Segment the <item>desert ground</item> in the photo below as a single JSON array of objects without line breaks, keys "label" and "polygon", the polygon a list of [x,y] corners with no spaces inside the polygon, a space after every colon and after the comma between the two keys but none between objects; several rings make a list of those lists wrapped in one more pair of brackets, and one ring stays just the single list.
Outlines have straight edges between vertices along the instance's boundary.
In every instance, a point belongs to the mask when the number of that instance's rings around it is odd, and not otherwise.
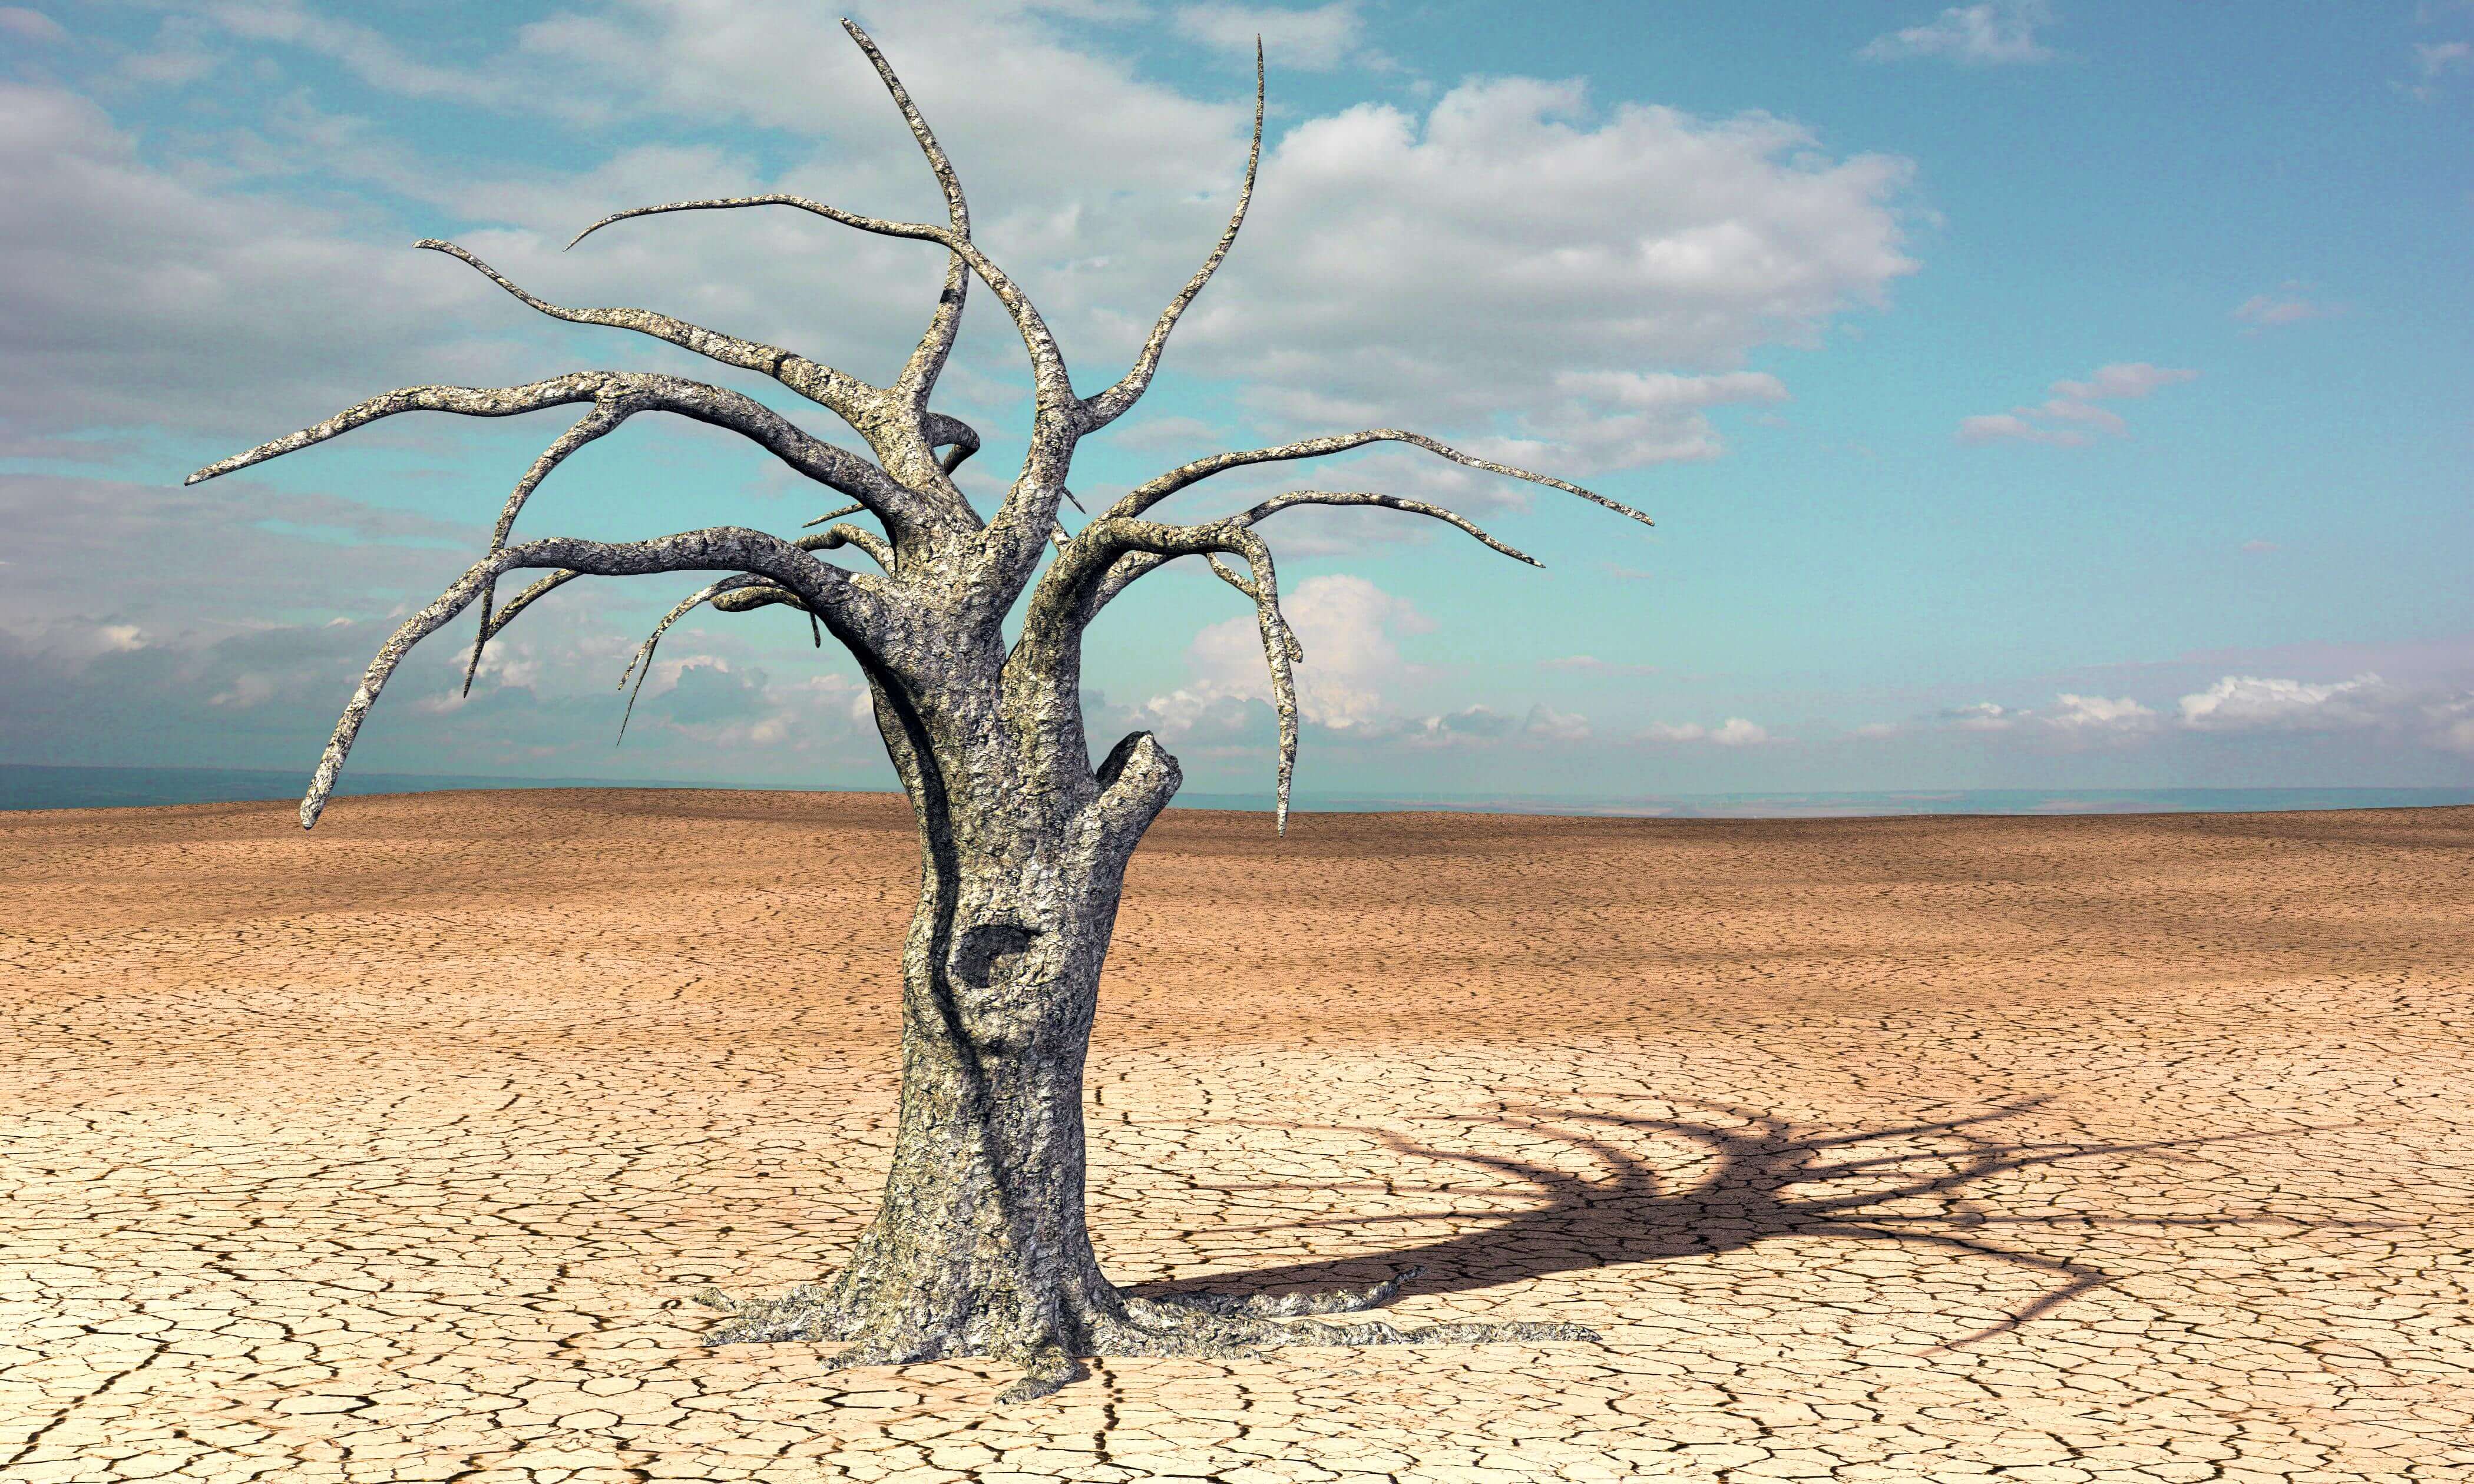
[{"label": "desert ground", "polygon": [[0,1480],[2474,1480],[2474,809],[2228,816],[1725,822],[1302,814],[1282,841],[1264,815],[1171,812],[1134,863],[1090,1063],[1091,1209],[1102,1257],[1125,1285],[1318,1291],[1421,1264],[1393,1317],[1573,1320],[1605,1343],[1288,1351],[1240,1362],[1105,1361],[1053,1399],[999,1409],[1005,1369],[974,1361],[821,1375],[814,1346],[704,1347],[699,1289],[755,1297],[824,1276],[870,1214],[891,1132],[898,946],[915,886],[915,832],[898,799],[860,795],[583,791],[347,798],[307,836],[282,802],[0,816]]}]

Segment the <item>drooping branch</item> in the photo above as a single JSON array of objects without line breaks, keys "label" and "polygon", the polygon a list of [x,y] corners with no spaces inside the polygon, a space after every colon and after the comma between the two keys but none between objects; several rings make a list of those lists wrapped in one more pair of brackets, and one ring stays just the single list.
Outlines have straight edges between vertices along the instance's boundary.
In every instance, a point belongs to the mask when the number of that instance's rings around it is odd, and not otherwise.
[{"label": "drooping branch", "polygon": [[1183,465],[1133,489],[1108,512],[1114,516],[1137,516],[1168,497],[1204,478],[1233,468],[1269,462],[1282,462],[1332,455],[1378,442],[1396,442],[1419,447],[1460,465],[1526,481],[1568,492],[1645,525],[1655,524],[1643,512],[1557,478],[1475,457],[1420,434],[1391,428],[1376,428],[1347,434],[1330,435],[1265,448],[1217,454]]},{"label": "drooping branch", "polygon": [[1263,53],[1259,37],[1257,43],[1257,89],[1252,135],[1245,180],[1232,217],[1205,262],[1163,312],[1131,369],[1117,383],[1083,402],[1090,428],[1095,430],[1114,420],[1138,401],[1152,381],[1162,351],[1176,322],[1222,264],[1238,233],[1249,205],[1259,165],[1265,100]]},{"label": "drooping branch", "polygon": [[722,388],[668,375],[588,371],[508,388],[425,386],[402,389],[369,399],[314,425],[203,467],[183,481],[191,485],[319,443],[368,423],[407,412],[434,411],[495,419],[588,401],[618,404],[628,415],[643,411],[667,412],[741,434],[800,473],[856,500],[885,519],[908,522],[919,516],[919,497],[863,458],[816,438],[752,398]]},{"label": "drooping branch", "polygon": [[621,741],[645,678],[650,676],[651,663],[660,641],[669,627],[695,608],[732,591],[764,583],[764,578],[742,573],[721,579],[703,587],[678,603],[665,614],[636,652],[618,680],[618,688],[627,689],[630,676],[637,678],[623,711],[618,738]]},{"label": "drooping branch", "polygon": [[482,588],[509,570],[549,568],[594,576],[625,576],[672,571],[716,570],[755,574],[793,593],[865,661],[871,656],[886,616],[882,599],[850,575],[770,535],[741,528],[720,526],[644,541],[613,544],[571,538],[547,538],[501,549],[473,565],[433,602],[407,619],[380,649],[338,722],[300,809],[303,828],[314,827],[364,719],[400,660],[424,638],[448,623],[477,598]]},{"label": "drooping branch", "polygon": [[516,299],[549,317],[569,323],[621,328],[653,337],[733,367],[764,373],[805,397],[838,414],[863,432],[884,393],[878,388],[784,348],[730,336],[664,314],[627,307],[568,308],[540,299],[456,243],[424,238],[414,246],[453,256],[487,276]]},{"label": "drooping branch", "polygon": [[[1099,595],[1120,559],[1145,555],[1162,562],[1182,556],[1205,556],[1224,580],[1253,600],[1280,726],[1275,818],[1284,833],[1298,738],[1298,707],[1292,665],[1303,653],[1280,610],[1275,570],[1268,545],[1236,518],[1199,525],[1173,525],[1122,517],[1103,517],[1067,541],[1032,594],[1011,670],[1017,666],[1053,683],[1069,680],[1079,663],[1079,637],[1098,609]],[[1245,558],[1250,571],[1242,577],[1216,561],[1222,552]]]},{"label": "drooping branch", "polygon": [[[545,450],[515,488],[494,530],[489,551],[494,554],[504,546],[514,522],[532,491],[570,453],[615,429],[626,415],[602,401]],[[464,676],[464,694],[469,695],[488,640],[497,631],[491,618],[496,583],[485,583],[478,602],[479,621]]]}]

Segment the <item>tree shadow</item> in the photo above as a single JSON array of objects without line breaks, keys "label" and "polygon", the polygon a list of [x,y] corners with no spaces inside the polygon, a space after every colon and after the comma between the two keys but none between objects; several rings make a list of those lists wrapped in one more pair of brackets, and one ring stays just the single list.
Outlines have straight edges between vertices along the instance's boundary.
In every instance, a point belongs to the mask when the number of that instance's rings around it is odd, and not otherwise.
[{"label": "tree shadow", "polygon": [[[1483,1227],[1380,1255],[1316,1259],[1198,1280],[1133,1285],[1127,1292],[1154,1299],[1207,1290],[1249,1294],[1325,1290],[1362,1283],[1370,1264],[1419,1269],[1403,1292],[1452,1293],[1598,1267],[1734,1252],[1781,1237],[1859,1238],[1976,1256],[2026,1269],[2050,1279],[2048,1290],[1989,1327],[1934,1348],[1949,1350],[2004,1333],[2116,1280],[2090,1263],[1998,1245],[1986,1229],[2220,1226],[2247,1221],[2384,1229],[2403,1223],[2307,1221],[2263,1212],[2133,1217],[2073,1211],[2004,1216],[1978,1204],[1970,1193],[1996,1175],[2073,1161],[2145,1155],[2171,1160],[2200,1146],[2321,1130],[2279,1129],[2120,1144],[1997,1141],[1982,1131],[2046,1101],[2030,1097],[1974,1114],[1850,1132],[1807,1129],[1756,1110],[1704,1100],[1710,1121],[1505,1105],[1498,1113],[1454,1116],[1560,1139],[1599,1165],[1589,1175],[1515,1156],[1435,1147],[1389,1131],[1365,1129],[1399,1156],[1457,1162],[1516,1178],[1543,1199]],[[1681,1137],[1704,1150],[1709,1169],[1687,1185],[1672,1183],[1649,1155],[1614,1141],[1626,1133]],[[1263,1233],[1470,1218],[1469,1210],[1431,1210],[1339,1216],[1244,1229]],[[1291,1189],[1294,1183],[1214,1185],[1231,1192]],[[1900,1142],[1911,1148],[1849,1158],[1837,1152]],[[1388,1183],[1322,1187],[1395,1194],[1402,1186]],[[1929,1209],[1896,1209],[1927,1201]]]}]

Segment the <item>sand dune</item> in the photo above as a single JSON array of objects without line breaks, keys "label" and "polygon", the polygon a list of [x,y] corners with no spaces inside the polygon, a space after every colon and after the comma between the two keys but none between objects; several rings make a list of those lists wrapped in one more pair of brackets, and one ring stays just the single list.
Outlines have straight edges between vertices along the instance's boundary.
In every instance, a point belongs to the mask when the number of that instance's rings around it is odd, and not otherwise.
[{"label": "sand dune", "polygon": [[871,1210],[892,1100],[895,959],[914,887],[916,836],[899,800],[851,795],[577,791],[345,799],[305,837],[284,802],[0,815],[0,1479],[2467,1479],[2474,1469],[2474,809],[2043,819],[1664,822],[1460,815],[1298,816],[1283,842],[1261,815],[1171,812],[1132,871],[1091,1060],[1094,1235],[1120,1282],[1320,1288],[1422,1262],[1402,1316],[1569,1319],[1600,1328],[1608,1345],[1278,1354],[1241,1364],[1113,1362],[1046,1403],[992,1410],[994,1368],[963,1363],[819,1376],[802,1347],[701,1348],[697,1288],[758,1292],[820,1276]]}]

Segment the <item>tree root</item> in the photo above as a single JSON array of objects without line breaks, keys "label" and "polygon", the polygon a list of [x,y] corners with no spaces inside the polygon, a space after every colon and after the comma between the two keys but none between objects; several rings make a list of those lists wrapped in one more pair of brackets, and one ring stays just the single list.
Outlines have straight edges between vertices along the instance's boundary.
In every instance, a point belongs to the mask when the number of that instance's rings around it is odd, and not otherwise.
[{"label": "tree root", "polygon": [[1023,1376],[995,1398],[1001,1405],[1031,1400],[1054,1393],[1086,1375],[1080,1356],[1228,1359],[1254,1358],[1282,1348],[1600,1341],[1598,1333],[1579,1325],[1534,1322],[1449,1322],[1405,1328],[1378,1320],[1337,1323],[1303,1317],[1356,1312],[1387,1304],[1419,1270],[1412,1266],[1368,1287],[1317,1295],[1180,1294],[1151,1300],[1110,1291],[1113,1301],[1080,1314],[1077,1340],[1044,1335],[1028,1344],[996,1350],[967,1350],[957,1336],[924,1331],[909,1321],[881,1326],[844,1314],[829,1285],[803,1285],[777,1299],[740,1303],[710,1288],[695,1298],[731,1316],[705,1334],[706,1344],[848,1342],[824,1362],[828,1372],[865,1366],[898,1365],[978,1353],[1022,1365]]}]

